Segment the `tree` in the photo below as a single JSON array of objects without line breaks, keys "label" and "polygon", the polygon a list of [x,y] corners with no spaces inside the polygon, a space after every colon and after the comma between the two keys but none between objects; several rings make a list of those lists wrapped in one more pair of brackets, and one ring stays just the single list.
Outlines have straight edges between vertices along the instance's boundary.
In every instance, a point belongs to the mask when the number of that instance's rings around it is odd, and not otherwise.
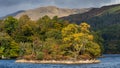
[{"label": "tree", "polygon": [[78,30],[78,25],[74,24],[69,24],[68,26],[62,29],[62,33],[63,39],[64,42],[69,45],[69,47],[75,47],[71,50],[71,52],[69,49],[69,53],[70,52],[76,57],[73,58],[77,59],[78,52],[79,50],[77,52],[73,51],[73,49],[76,50],[74,48],[77,48],[76,47],[73,46],[78,46],[76,43],[74,36],[75,33],[76,35],[79,31]]},{"label": "tree", "polygon": [[30,19],[28,15],[23,15],[19,18],[19,22],[20,26],[25,25],[23,24],[28,23],[26,22],[31,20]]},{"label": "tree", "polygon": [[19,56],[18,51],[19,53],[19,46],[7,33],[1,32],[0,33],[0,48],[1,56],[4,56],[8,58],[14,58]]},{"label": "tree", "polygon": [[[45,42],[44,41],[43,50],[45,57],[45,59],[51,60],[55,59],[53,60],[58,60],[59,57],[60,59],[61,54],[60,50],[60,46],[57,41],[58,40],[56,40],[53,38],[47,38]],[[51,42],[52,42],[52,43],[51,44]]]},{"label": "tree", "polygon": [[53,38],[57,40],[57,39],[61,39],[62,38],[61,31],[54,29],[52,29],[47,32],[45,33],[47,34],[45,34],[47,38]]},{"label": "tree", "polygon": [[[31,37],[33,35],[37,33],[36,31],[37,27],[36,23],[33,21],[29,20],[29,18],[27,17],[25,17],[26,19],[22,19],[22,17],[21,18],[19,21],[18,27],[17,27],[15,32],[14,30],[14,34],[13,32],[12,37],[16,40],[14,41],[21,42],[32,42],[33,41]],[[24,18],[24,15],[23,17]]]},{"label": "tree", "polygon": [[4,27],[6,31],[9,35],[11,35],[13,31],[14,32],[15,31],[18,25],[18,23],[17,19],[14,18],[10,16],[11,17],[6,18],[4,21],[5,24]]},{"label": "tree", "polygon": [[[74,24],[70,24],[66,27],[62,29],[62,31],[63,41],[68,44],[71,48],[71,51],[68,52],[71,52],[73,54],[75,59],[77,59],[80,53],[83,55],[84,55],[86,50],[86,46],[89,42],[93,42],[94,37],[93,36],[90,32],[89,29],[90,27],[91,26],[86,23],[81,23],[80,26]],[[100,52],[101,51],[97,52],[100,53]],[[100,50],[99,47],[98,49]]]},{"label": "tree", "polygon": [[0,20],[0,31],[1,33],[4,29],[4,24],[3,20]]},{"label": "tree", "polygon": [[94,60],[97,56],[98,58],[101,54],[101,51],[100,46],[96,43],[91,41],[86,44],[86,49],[85,47],[86,51],[86,54],[89,54]]}]

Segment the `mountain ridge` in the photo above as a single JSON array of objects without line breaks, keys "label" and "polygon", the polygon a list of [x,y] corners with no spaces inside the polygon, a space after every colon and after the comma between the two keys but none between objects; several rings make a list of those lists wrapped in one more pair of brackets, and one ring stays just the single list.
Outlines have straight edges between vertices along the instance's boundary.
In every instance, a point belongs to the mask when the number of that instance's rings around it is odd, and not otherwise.
[{"label": "mountain ridge", "polygon": [[[55,16],[58,16],[58,17],[64,17],[64,16],[68,16],[73,14],[78,14],[79,13],[81,14],[82,13],[89,11],[91,8],[82,8],[82,9],[70,9],[70,8],[60,8],[55,6],[44,6],[44,7],[39,7],[34,9],[24,10],[24,12],[20,12],[20,13],[18,13],[16,12],[16,13],[10,14],[5,16],[5,17],[2,18],[6,18],[7,16],[14,16],[15,18],[19,19],[22,15],[28,15],[32,20],[37,20],[42,17],[46,15],[49,16],[51,18]],[[17,14],[16,13],[17,13]]]},{"label": "mountain ridge", "polygon": [[9,16],[15,16],[20,13],[25,12],[25,10],[21,10],[16,12],[3,16],[4,17],[0,17],[0,19],[4,19],[8,17]]},{"label": "mountain ridge", "polygon": [[33,20],[37,20],[42,17],[46,15],[47,15],[51,18],[55,16],[61,17],[68,16],[72,14],[83,13],[88,11],[90,9],[73,9],[63,8],[59,8],[55,6],[48,6],[44,7],[40,7],[35,9],[28,10],[23,13],[21,13],[15,16],[17,18],[18,18],[23,15],[27,15]]}]

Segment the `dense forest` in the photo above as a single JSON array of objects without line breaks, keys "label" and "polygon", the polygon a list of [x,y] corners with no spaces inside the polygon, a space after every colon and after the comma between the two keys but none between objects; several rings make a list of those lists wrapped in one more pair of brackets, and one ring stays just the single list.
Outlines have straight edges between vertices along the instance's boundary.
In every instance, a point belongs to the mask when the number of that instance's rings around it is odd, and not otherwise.
[{"label": "dense forest", "polygon": [[104,49],[104,53],[115,54],[119,54],[120,52],[119,48],[120,50],[120,4],[116,4],[118,5],[104,6],[100,8],[94,8],[88,12],[81,14],[79,14],[71,15],[67,17],[63,17],[62,19],[67,20],[71,22],[76,22],[74,23],[80,24],[80,23],[85,21],[89,23],[88,24],[92,25],[91,26],[91,29],[95,31],[97,31],[98,34],[101,35],[104,41],[103,44]]},{"label": "dense forest", "polygon": [[85,22],[83,22],[80,24],[79,25],[75,24],[71,24],[70,22],[58,19],[57,16],[53,17],[52,19],[47,16],[45,16],[36,21],[32,21],[27,15],[24,15],[17,19],[13,17],[8,17],[5,19],[0,21],[0,58],[4,59],[15,58],[25,59],[44,60],[74,60],[89,59],[93,59],[99,57],[103,51],[102,41],[103,43],[103,41],[98,32],[93,31],[90,29],[90,25]]}]

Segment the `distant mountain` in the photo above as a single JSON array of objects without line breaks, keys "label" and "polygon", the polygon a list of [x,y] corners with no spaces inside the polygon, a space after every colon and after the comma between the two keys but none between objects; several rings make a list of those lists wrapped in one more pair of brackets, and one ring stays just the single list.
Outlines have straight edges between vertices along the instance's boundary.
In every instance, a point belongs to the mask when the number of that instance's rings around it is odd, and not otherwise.
[{"label": "distant mountain", "polygon": [[46,15],[47,15],[52,18],[52,17],[56,16],[61,17],[68,16],[72,14],[74,14],[83,13],[88,11],[91,9],[72,9],[64,8],[60,8],[53,6],[48,6],[46,7],[42,7],[34,9],[28,10],[27,10],[24,12],[18,14],[14,17],[18,18],[23,15],[28,15],[32,20],[36,20]]},{"label": "distant mountain", "polygon": [[48,6],[44,7],[40,7],[35,9],[33,9],[23,11],[19,11],[15,13],[10,14],[4,17],[1,18],[4,18],[8,16],[13,16],[17,18],[19,18],[23,15],[28,15],[32,20],[36,20],[46,15],[47,15],[52,18],[52,17],[56,16],[61,17],[68,16],[72,14],[75,14],[82,13],[86,12],[90,10],[90,8],[76,9],[63,8],[59,8],[55,6]]},{"label": "distant mountain", "polygon": [[21,10],[14,13],[10,14],[9,14],[3,17],[0,17],[0,19],[3,19],[9,16],[15,16],[20,13],[24,12],[24,10]]}]

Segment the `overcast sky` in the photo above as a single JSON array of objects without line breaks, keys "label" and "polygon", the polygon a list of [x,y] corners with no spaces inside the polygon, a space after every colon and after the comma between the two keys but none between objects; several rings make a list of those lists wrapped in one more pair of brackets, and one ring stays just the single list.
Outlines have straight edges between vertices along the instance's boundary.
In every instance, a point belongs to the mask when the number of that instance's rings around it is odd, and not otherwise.
[{"label": "overcast sky", "polygon": [[84,8],[95,7],[99,7],[105,5],[116,4],[120,4],[120,0],[0,0],[0,17],[3,16],[4,16],[11,13],[21,10],[25,10],[29,9],[36,8],[43,6],[54,6],[66,8]]}]

